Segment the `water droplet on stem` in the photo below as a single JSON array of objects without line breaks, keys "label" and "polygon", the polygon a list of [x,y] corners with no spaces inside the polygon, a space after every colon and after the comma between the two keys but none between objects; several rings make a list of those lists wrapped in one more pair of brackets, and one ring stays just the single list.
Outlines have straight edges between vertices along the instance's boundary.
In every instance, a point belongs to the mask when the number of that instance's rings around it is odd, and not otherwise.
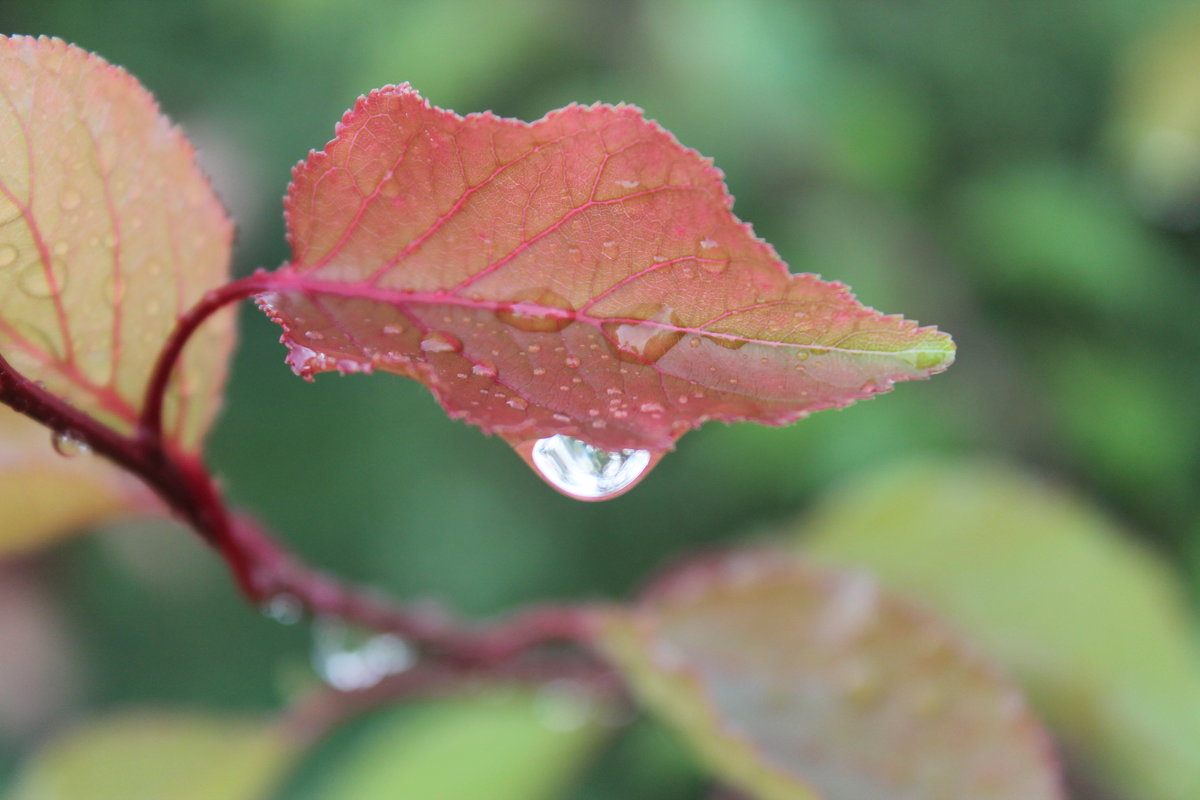
[{"label": "water droplet on stem", "polygon": [[268,618],[283,625],[292,625],[298,623],[303,616],[303,605],[299,598],[289,593],[283,592],[273,596],[262,604],[262,613]]},{"label": "water droplet on stem", "polygon": [[54,431],[52,435],[52,445],[57,453],[61,456],[71,458],[90,452],[90,448],[79,436],[75,431]]},{"label": "water droplet on stem", "polygon": [[398,674],[410,668],[416,662],[416,655],[409,642],[393,634],[377,634],[357,628],[336,617],[321,616],[314,620],[312,631],[313,640],[312,663],[315,670],[328,685],[340,691],[353,691],[365,689],[375,685],[388,676]]}]

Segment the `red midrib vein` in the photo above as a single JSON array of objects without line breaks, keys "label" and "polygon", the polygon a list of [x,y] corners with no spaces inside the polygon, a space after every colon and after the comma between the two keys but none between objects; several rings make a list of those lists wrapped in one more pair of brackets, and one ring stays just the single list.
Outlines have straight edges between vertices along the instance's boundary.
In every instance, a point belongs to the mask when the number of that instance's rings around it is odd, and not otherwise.
[{"label": "red midrib vein", "polygon": [[[316,294],[375,301],[394,306],[412,305],[447,306],[495,312],[508,311],[557,319],[564,319],[596,326],[618,324],[653,327],[661,330],[749,344],[817,351],[830,351],[851,355],[883,356],[924,350],[919,345],[895,351],[839,347],[836,343],[802,342],[789,342],[707,330],[702,326],[683,326],[664,321],[630,317],[597,317],[579,311],[527,302],[508,302],[466,297],[442,291],[426,292],[389,289],[361,284],[316,280],[290,270],[284,269],[266,277],[267,291],[285,294]],[[780,300],[729,310],[704,325],[734,314],[790,301]],[[869,331],[854,331],[861,335]]]}]

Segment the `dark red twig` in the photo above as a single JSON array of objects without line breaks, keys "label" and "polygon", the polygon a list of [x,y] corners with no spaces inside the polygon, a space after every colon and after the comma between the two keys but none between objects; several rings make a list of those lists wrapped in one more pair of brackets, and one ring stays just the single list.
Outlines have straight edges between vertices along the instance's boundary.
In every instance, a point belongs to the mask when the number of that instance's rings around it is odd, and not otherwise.
[{"label": "dark red twig", "polygon": [[539,607],[484,627],[465,625],[427,609],[399,607],[370,592],[355,588],[302,564],[250,517],[231,513],[201,458],[174,449],[162,434],[162,402],[173,371],[189,338],[204,321],[224,306],[271,288],[269,274],[260,272],[206,294],[180,321],[160,354],[145,393],[145,403],[138,429],[131,435],[121,434],[23,377],[0,355],[0,401],[55,431],[67,432],[97,453],[142,479],[174,513],[220,552],[246,597],[257,605],[283,593],[293,596],[310,614],[336,616],[366,628],[396,633],[421,646],[429,656],[459,668],[497,667],[544,644],[561,641],[584,644],[591,639],[597,615],[587,607]]},{"label": "dark red twig", "polygon": [[160,444],[162,438],[162,412],[167,388],[172,374],[188,341],[201,324],[219,310],[230,304],[262,292],[269,288],[269,273],[260,270],[247,277],[229,283],[217,289],[205,293],[199,302],[178,319],[176,326],[160,353],[148,382],[144,397],[139,428],[140,438]]}]

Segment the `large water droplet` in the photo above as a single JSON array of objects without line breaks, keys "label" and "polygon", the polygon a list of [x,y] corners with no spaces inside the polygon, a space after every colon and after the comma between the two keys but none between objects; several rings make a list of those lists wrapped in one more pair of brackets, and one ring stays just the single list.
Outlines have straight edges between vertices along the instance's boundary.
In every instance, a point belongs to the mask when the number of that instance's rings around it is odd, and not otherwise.
[{"label": "large water droplet", "polygon": [[521,293],[510,301],[509,305],[495,312],[501,322],[523,331],[532,332],[557,332],[563,330],[574,321],[573,308],[569,301],[562,295],[549,289],[537,289]]},{"label": "large water droplet", "polygon": [[18,256],[18,251],[12,244],[4,244],[0,246],[0,268],[6,267],[14,263]]},{"label": "large water droplet", "polygon": [[535,468],[546,481],[564,493],[582,499],[603,499],[615,496],[631,486],[640,478],[650,465],[651,455],[648,450],[626,449],[614,452],[601,449],[576,438],[559,434],[537,440],[533,445],[530,457]]},{"label": "large water droplet", "polygon": [[73,431],[54,431],[52,435],[52,445],[57,453],[64,457],[70,458],[90,452],[90,447]]},{"label": "large water droplet", "polygon": [[352,691],[365,689],[375,685],[388,676],[398,674],[410,668],[416,662],[416,654],[407,641],[393,634],[377,634],[357,628],[336,617],[318,617],[313,624],[313,639],[312,662],[314,669],[327,684],[340,691]]},{"label": "large water droplet", "polygon": [[460,340],[451,334],[438,331],[433,331],[424,335],[420,341],[420,349],[428,353],[461,352],[463,346]]}]

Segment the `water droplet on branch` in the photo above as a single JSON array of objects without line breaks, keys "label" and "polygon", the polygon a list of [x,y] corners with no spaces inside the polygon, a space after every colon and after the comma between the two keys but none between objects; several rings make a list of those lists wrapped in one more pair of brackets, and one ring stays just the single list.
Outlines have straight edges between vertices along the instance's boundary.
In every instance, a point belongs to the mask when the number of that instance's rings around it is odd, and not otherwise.
[{"label": "water droplet on branch", "polygon": [[378,634],[357,628],[336,617],[321,616],[315,619],[312,628],[313,643],[312,664],[319,676],[331,687],[341,691],[352,691],[365,689],[377,684],[386,677],[404,672],[416,662],[416,653],[407,641],[393,634]]},{"label": "water droplet on branch", "polygon": [[290,593],[282,592],[268,599],[262,606],[262,613],[270,619],[283,625],[292,625],[298,623],[303,616],[303,605],[299,598]]},{"label": "water droplet on branch", "polygon": [[63,457],[70,458],[89,453],[91,449],[74,431],[54,431],[52,435],[52,444],[56,452]]},{"label": "water droplet on branch", "polygon": [[613,452],[596,447],[576,438],[560,434],[540,439],[534,443],[530,454],[531,462],[540,475],[554,487],[571,496],[583,499],[603,499],[617,495],[634,484],[646,471],[651,461],[651,454],[648,450],[628,449]]}]

